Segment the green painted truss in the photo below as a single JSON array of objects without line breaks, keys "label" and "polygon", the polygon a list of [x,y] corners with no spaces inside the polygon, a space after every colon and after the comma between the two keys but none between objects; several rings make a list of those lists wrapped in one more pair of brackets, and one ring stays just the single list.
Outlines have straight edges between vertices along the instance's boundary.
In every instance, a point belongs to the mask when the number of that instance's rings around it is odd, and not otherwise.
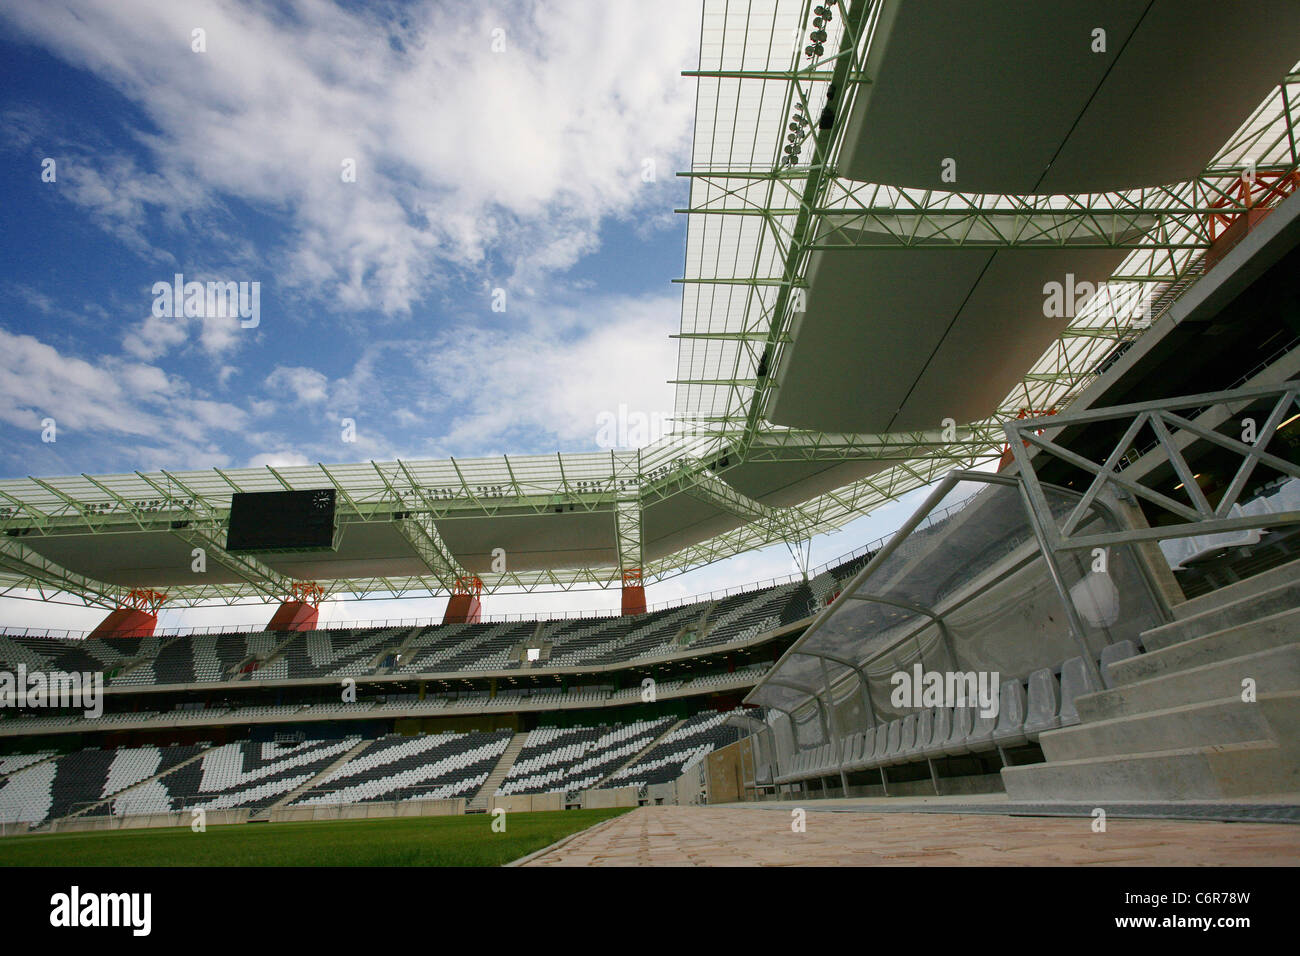
[{"label": "green painted truss", "polygon": [[[168,605],[265,602],[286,598],[294,583],[259,559],[227,553],[222,546],[233,492],[334,487],[342,533],[350,523],[392,522],[407,545],[426,570],[419,575],[355,577],[319,582],[333,598],[419,597],[447,593],[468,575],[439,535],[438,524],[461,518],[548,514],[557,509],[610,513],[617,566],[478,574],[484,593],[618,587],[624,570],[638,569],[650,584],[758,548],[784,542],[792,550],[952,471],[989,465],[1003,453],[1002,423],[1032,410],[1063,409],[1096,377],[1098,365],[1137,336],[1198,277],[1217,223],[1247,210],[1239,186],[1244,174],[1283,177],[1298,170],[1295,133],[1300,73],[1287,76],[1197,179],[1167,187],[1075,196],[984,195],[916,190],[840,179],[835,167],[855,95],[871,81],[864,68],[879,7],[861,0],[838,4],[822,58],[805,66],[786,38],[805,32],[814,14],[810,0],[782,0],[756,13],[718,3],[706,6],[700,69],[686,74],[700,79],[690,186],[687,244],[674,433],[643,449],[474,460],[408,461],[0,481],[0,593],[118,607],[131,589],[75,573],[40,555],[40,537],[89,534],[103,548],[116,535],[160,530],[198,548],[238,577],[238,583],[167,587]],[[934,249],[1016,247],[1124,248],[1129,253],[1114,275],[988,419],[951,430],[883,435],[833,434],[772,426],[765,418],[776,383],[762,369],[776,368],[791,340],[811,254],[820,250],[910,249],[922,257]],[[745,496],[727,482],[728,471],[752,462],[852,462],[879,462],[872,475],[790,507],[774,507]],[[648,561],[641,543],[646,508],[683,494],[742,520],[739,527]],[[783,161],[787,122],[795,108],[817,117],[832,82],[841,90],[830,129],[810,128],[792,165]]]}]

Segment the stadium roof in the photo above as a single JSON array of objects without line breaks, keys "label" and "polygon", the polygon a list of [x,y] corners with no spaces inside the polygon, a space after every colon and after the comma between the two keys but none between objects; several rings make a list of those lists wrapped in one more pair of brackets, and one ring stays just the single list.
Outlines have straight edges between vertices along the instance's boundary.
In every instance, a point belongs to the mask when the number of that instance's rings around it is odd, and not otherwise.
[{"label": "stadium roof", "polygon": [[[1244,212],[1240,177],[1294,173],[1300,5],[1273,2],[1253,14],[1269,29],[1231,30],[1215,4],[1200,2],[1009,3],[975,13],[964,3],[842,2],[819,28],[809,0],[707,1],[704,6],[690,186],[674,434],[640,450],[470,460],[412,461],[0,481],[0,587],[113,605],[133,586],[164,590],[173,604],[278,600],[295,580],[315,580],[340,597],[446,592],[464,574],[481,577],[485,591],[617,586],[630,568],[651,582],[770,543],[801,541],[839,526],[951,470],[997,459],[1005,418],[1069,405],[1105,358],[1149,325],[1150,315],[1198,274],[1218,217]],[[338,548],[332,552],[240,558],[224,551],[225,523],[233,491],[335,487],[340,505]],[[1104,286],[1072,315],[1044,316],[1044,284],[1070,276]],[[191,571],[192,548],[208,551],[207,571]],[[1106,29],[1105,52],[1092,52],[1097,25]],[[505,551],[506,571],[492,570],[495,549]]]}]

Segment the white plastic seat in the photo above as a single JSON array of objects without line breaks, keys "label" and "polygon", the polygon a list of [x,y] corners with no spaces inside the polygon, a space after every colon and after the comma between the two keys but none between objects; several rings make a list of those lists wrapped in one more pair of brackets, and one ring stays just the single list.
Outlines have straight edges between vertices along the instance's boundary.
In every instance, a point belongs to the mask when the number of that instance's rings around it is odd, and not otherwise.
[{"label": "white plastic seat", "polygon": [[908,762],[909,754],[915,743],[917,719],[917,714],[910,714],[902,719],[900,727],[898,747],[894,750],[893,757],[890,764],[898,764]]},{"label": "white plastic seat", "polygon": [[859,770],[866,769],[870,764],[875,745],[876,728],[872,727],[860,735],[861,742],[857,752],[850,766],[850,770]]},{"label": "white plastic seat", "polygon": [[846,738],[835,738],[826,745],[826,756],[822,769],[825,776],[837,773],[841,764],[843,747],[847,741]]},{"label": "white plastic seat", "polygon": [[858,745],[853,756],[851,764],[854,768],[858,767],[869,757],[871,750],[874,745],[874,727],[863,732],[858,735]]},{"label": "white plastic seat", "polygon": [[800,755],[796,752],[787,759],[782,762],[783,766],[777,780],[777,784],[787,784],[792,782],[797,779]]},{"label": "white plastic seat", "polygon": [[929,759],[936,759],[944,756],[951,731],[952,721],[952,708],[943,707],[935,709],[930,741],[920,756]]},{"label": "white plastic seat", "polygon": [[[972,728],[967,737],[966,745],[969,752],[981,752],[995,749],[994,737],[993,737],[997,722],[997,711],[985,717],[979,705],[971,707],[972,721]],[[1000,699],[998,705],[1000,709]]]},{"label": "white plastic seat", "polygon": [[1044,668],[1032,673],[1029,677],[1024,731],[1027,738],[1035,742],[1041,732],[1059,727],[1059,687],[1057,679],[1050,669]]},{"label": "white plastic seat", "polygon": [[856,768],[860,769],[865,765],[870,762],[874,751],[877,733],[877,727],[872,726],[863,735],[863,741],[859,756],[855,763]]},{"label": "white plastic seat", "polygon": [[951,730],[944,748],[944,754],[948,756],[960,755],[968,752],[967,741],[973,726],[973,721],[971,708],[964,706],[953,707]]},{"label": "white plastic seat", "polygon": [[822,745],[813,752],[813,756],[811,760],[809,770],[811,776],[819,776],[824,769],[827,761],[826,745]]},{"label": "white plastic seat", "polygon": [[908,757],[913,760],[923,759],[932,742],[935,719],[937,708],[927,708],[918,715],[915,738],[913,745],[908,752]]},{"label": "white plastic seat", "polygon": [[877,724],[873,749],[865,768],[875,768],[882,765],[888,748],[888,740],[890,732],[890,724]]},{"label": "white plastic seat", "polygon": [[1060,686],[1061,694],[1059,717],[1061,727],[1076,725],[1080,720],[1077,710],[1076,702],[1078,697],[1101,690],[1092,686],[1086,664],[1082,657],[1075,657],[1063,662]]},{"label": "white plastic seat", "polygon": [[889,726],[886,749],[880,762],[881,767],[896,763],[901,746],[901,732],[903,719],[899,718],[891,722]]},{"label": "white plastic seat", "polygon": [[852,759],[853,753],[858,744],[858,736],[856,733],[840,738],[839,744],[838,758],[838,769],[842,770],[846,770]]},{"label": "white plastic seat", "polygon": [[812,753],[811,749],[808,751],[803,751],[799,754],[794,775],[797,779],[802,779],[809,775]]},{"label": "white plastic seat", "polygon": [[867,748],[871,746],[867,742],[867,736],[872,731],[864,731],[853,738],[854,742],[853,753],[849,753],[849,767],[854,767],[866,759]]},{"label": "white plastic seat", "polygon": [[1006,748],[1024,745],[1027,741],[1024,730],[1026,708],[1024,687],[1019,680],[1003,681],[1000,690],[1000,704],[996,727],[993,733],[993,741],[996,746]]}]

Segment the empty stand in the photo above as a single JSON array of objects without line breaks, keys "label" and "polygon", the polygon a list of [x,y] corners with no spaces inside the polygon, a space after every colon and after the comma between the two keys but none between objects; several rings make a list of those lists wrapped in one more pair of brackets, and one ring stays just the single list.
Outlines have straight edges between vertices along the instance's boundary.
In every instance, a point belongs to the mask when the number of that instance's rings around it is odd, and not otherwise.
[{"label": "empty stand", "polygon": [[509,731],[432,734],[409,737],[391,735],[379,739],[324,776],[288,805],[293,806],[312,806],[425,799],[447,799],[472,796],[485,781],[514,735]]},{"label": "empty stand", "polygon": [[134,788],[113,801],[112,812],[119,815],[162,813],[181,810],[243,808],[258,810],[268,807],[285,794],[306,782],[359,742],[361,737],[353,736],[337,740],[314,740],[292,745],[254,742],[232,743],[211,749],[200,758],[142,786]]},{"label": "empty stand", "polygon": [[156,656],[163,642],[161,638],[65,639],[0,635],[0,669],[14,672],[19,664],[25,665],[28,671],[101,672],[107,675],[120,671],[137,661],[151,659]]},{"label": "empty stand", "polygon": [[79,750],[16,772],[0,781],[0,823],[25,822],[32,826],[86,810],[93,804],[111,797],[188,760],[200,751],[201,747],[176,745],[165,747],[136,747],[105,750],[95,749]]},{"label": "empty stand", "polygon": [[259,668],[250,675],[250,679],[263,680],[353,676],[371,673],[373,660],[386,648],[399,642],[403,630],[399,628],[378,628],[355,631],[310,631],[295,635],[284,645],[272,666]]},{"label": "empty stand", "polygon": [[673,721],[666,717],[653,720],[639,721],[616,728],[582,727],[565,729],[540,728],[531,732],[518,758],[497,792],[501,795],[580,791],[591,787],[630,756],[639,752]]},{"label": "empty stand", "polygon": [[640,787],[673,781],[679,777],[687,765],[718,747],[736,741],[736,729],[725,725],[729,712],[706,711],[693,716],[665,735],[656,745],[630,765],[617,771],[601,785],[606,788],[632,785]]}]

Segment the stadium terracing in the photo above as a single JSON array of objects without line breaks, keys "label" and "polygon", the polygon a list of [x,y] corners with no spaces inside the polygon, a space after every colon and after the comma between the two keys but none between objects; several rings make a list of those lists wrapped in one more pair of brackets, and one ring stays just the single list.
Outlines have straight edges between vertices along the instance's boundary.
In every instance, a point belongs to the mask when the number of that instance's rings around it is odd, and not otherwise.
[{"label": "stadium terracing", "polygon": [[[362,716],[414,718],[437,708],[480,714],[636,705],[639,679],[681,668],[669,696],[761,706],[747,771],[751,791],[890,792],[885,766],[900,767],[893,792],[941,791],[939,760],[963,778],[998,776],[1029,800],[1060,796],[1097,770],[1039,772],[1045,760],[1120,759],[1059,735],[1083,719],[1138,719],[1078,701],[1142,678],[1177,641],[1212,636],[1178,617],[1208,613],[1204,627],[1255,624],[1223,617],[1246,577],[1294,611],[1295,508],[1295,449],[1285,434],[1297,402],[1295,252],[1299,245],[1300,5],[1267,3],[1266,30],[1229,29],[1219,4],[1173,0],[997,4],[756,0],[704,3],[690,184],[674,431],[645,447],[578,454],[31,478],[0,482],[0,589],[106,607],[129,622],[130,652],[93,645],[117,698],[210,683],[223,691],[331,687],[350,674],[394,695]],[[938,489],[893,541],[810,581],[645,616],[645,586],[756,548],[809,541],[925,485]],[[238,640],[144,646],[158,602],[183,606],[450,594],[448,630],[400,625],[320,639],[312,615]],[[945,652],[948,668],[1002,670],[1014,726],[975,723],[966,709],[891,708],[880,700],[889,673]],[[327,548],[239,550],[226,540],[234,494],[332,490],[334,530]],[[479,624],[481,593],[623,587],[626,622]],[[564,790],[642,779],[621,763],[682,729],[640,710],[607,764],[562,777]],[[494,798],[523,741],[473,739],[474,786],[445,793]],[[301,711],[251,695],[193,725],[302,723]],[[1123,602],[1094,591],[1079,554],[1112,547]],[[1183,738],[1155,723],[1142,725],[1169,750],[1220,743],[1201,714]],[[1259,419],[1257,449],[1229,436],[1246,413]],[[986,599],[1017,626],[971,624]],[[156,725],[153,712],[114,718],[133,730]],[[1209,542],[1188,552],[1155,548],[1164,539]],[[1197,483],[1215,468],[1228,476],[1212,491]],[[498,700],[498,681],[520,686],[520,698]],[[566,696],[583,675],[601,689]],[[347,749],[320,752],[319,771]],[[564,680],[564,702],[543,695]]]}]

